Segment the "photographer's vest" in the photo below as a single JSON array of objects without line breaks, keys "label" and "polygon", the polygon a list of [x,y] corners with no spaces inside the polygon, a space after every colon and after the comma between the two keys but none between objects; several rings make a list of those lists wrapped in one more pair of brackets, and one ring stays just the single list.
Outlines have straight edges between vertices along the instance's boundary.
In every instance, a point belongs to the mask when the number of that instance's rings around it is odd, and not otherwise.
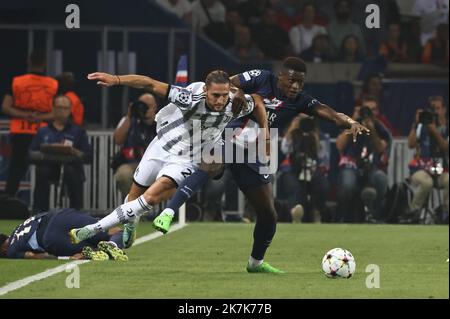
[{"label": "photographer's vest", "polygon": [[[55,79],[43,75],[33,74],[25,74],[25,75],[14,77],[12,83],[12,87],[14,102],[14,107],[26,111],[34,111],[42,113],[48,113],[52,111],[53,99],[57,92],[58,84]],[[35,123],[19,118],[12,118],[10,122],[10,134],[36,134],[38,129],[47,125],[45,122]]]},{"label": "photographer's vest", "polygon": [[[441,166],[444,172],[448,172],[449,163],[448,158],[448,152],[447,154],[439,150],[439,147],[437,143],[430,135],[423,125],[419,132],[416,132],[416,136],[418,140],[418,147],[416,151],[415,157],[411,160],[409,164],[410,174],[414,174],[417,170],[424,170],[428,172],[432,175],[434,174],[434,170],[436,166]],[[443,138],[447,140],[449,135],[448,126],[438,126],[437,129],[440,134]]]}]

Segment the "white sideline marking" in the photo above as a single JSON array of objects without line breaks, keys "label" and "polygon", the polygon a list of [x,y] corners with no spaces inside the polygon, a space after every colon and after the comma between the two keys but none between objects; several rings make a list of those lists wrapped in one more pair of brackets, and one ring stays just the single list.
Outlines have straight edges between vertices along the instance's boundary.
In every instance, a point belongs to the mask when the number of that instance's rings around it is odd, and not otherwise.
[{"label": "white sideline marking", "polygon": [[[0,296],[4,295],[10,292],[18,289],[28,285],[33,282],[44,279],[64,271],[74,265],[79,265],[90,262],[92,260],[76,260],[47,270],[43,272],[24,278],[8,284],[0,288]],[[139,238],[136,240],[133,246],[138,245],[143,243],[157,238],[163,236],[163,234],[159,232],[155,232]],[[186,224],[181,225],[177,224],[170,227],[169,233],[179,230],[188,225]]]}]

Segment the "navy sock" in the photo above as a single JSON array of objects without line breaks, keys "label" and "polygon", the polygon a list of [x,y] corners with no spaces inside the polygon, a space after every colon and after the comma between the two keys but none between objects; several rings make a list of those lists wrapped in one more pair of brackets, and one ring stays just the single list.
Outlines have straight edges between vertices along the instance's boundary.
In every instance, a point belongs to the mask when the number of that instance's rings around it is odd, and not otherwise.
[{"label": "navy sock", "polygon": [[265,220],[263,219],[259,221],[257,219],[254,230],[253,236],[254,240],[253,247],[251,255],[254,258],[258,260],[263,260],[265,253],[271,242],[275,234],[276,230],[276,221],[272,220]]},{"label": "navy sock", "polygon": [[122,249],[123,247],[123,240],[122,236],[123,232],[121,231],[115,234],[110,237],[110,241],[111,241],[117,244],[118,247]]},{"label": "navy sock", "polygon": [[205,184],[209,177],[208,173],[200,169],[186,179],[184,181],[178,188],[176,192],[173,196],[168,203],[166,207],[173,209],[175,212]]}]

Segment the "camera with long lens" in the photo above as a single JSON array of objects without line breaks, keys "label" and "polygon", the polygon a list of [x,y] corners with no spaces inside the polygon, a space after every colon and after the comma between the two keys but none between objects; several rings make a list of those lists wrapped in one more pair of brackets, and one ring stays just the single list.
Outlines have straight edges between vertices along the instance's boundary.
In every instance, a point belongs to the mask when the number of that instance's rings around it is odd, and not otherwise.
[{"label": "camera with long lens", "polygon": [[298,177],[299,181],[310,181],[316,168],[318,153],[318,148],[316,136],[313,134],[316,129],[316,124],[313,118],[307,117],[300,120],[298,131],[294,131],[292,135],[293,151],[292,157],[293,171]]},{"label": "camera with long lens", "polygon": [[428,125],[433,123],[437,123],[437,115],[433,112],[431,110],[425,109],[419,113],[419,123],[423,124],[424,125]]},{"label": "camera with long lens", "polygon": [[133,102],[130,108],[131,108],[131,117],[134,117],[141,120],[145,120],[147,111],[148,111],[148,105],[141,101],[137,101]]},{"label": "camera with long lens", "polygon": [[367,119],[371,119],[373,118],[373,114],[372,110],[368,107],[366,106],[362,106],[360,110],[360,116],[361,120]]}]

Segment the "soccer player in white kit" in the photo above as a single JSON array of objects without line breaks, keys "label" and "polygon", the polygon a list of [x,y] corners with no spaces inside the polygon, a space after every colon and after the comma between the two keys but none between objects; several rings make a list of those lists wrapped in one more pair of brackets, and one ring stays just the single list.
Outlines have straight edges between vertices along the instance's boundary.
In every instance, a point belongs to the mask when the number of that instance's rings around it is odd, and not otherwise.
[{"label": "soccer player in white kit", "polygon": [[[257,95],[245,95],[246,105],[242,107],[233,107],[233,100],[234,95],[230,90],[230,82],[228,74],[223,71],[217,70],[210,73],[206,78],[205,82],[197,82],[183,88],[157,81],[147,76],[133,75],[120,76],[97,72],[88,75],[88,79],[97,81],[97,84],[104,86],[123,85],[150,90],[154,94],[167,99],[169,103],[156,114],[157,128],[157,137],[151,142],[146,151],[134,174],[134,182],[127,198],[127,202],[117,207],[114,211],[98,222],[78,229],[73,229],[69,232],[72,242],[76,243],[87,239],[120,223],[125,224],[124,235],[124,247],[131,247],[135,237],[135,226],[140,216],[151,211],[152,206],[170,198],[182,181],[197,170],[200,163],[196,163],[192,158],[207,145],[213,145],[221,141],[221,135],[228,123],[234,119],[253,113],[256,119],[261,123],[261,127],[267,127],[267,119],[264,105],[262,99]],[[194,135],[201,129],[201,139],[196,146]]]}]

